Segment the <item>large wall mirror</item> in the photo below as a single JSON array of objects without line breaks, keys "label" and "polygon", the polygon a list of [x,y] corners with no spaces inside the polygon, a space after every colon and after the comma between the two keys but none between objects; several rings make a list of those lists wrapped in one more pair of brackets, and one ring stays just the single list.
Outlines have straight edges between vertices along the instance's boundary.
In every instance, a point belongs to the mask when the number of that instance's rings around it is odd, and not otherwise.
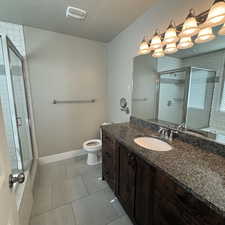
[{"label": "large wall mirror", "polygon": [[159,58],[154,58],[148,55],[141,55],[134,58],[133,65],[133,84],[132,107],[132,115],[138,118],[146,120],[156,120],[162,123],[167,123],[175,125],[184,124],[186,128],[193,131],[197,131],[203,134],[207,132],[211,133],[214,138],[225,143],[225,64],[225,36],[218,36],[216,39],[208,43],[201,44],[197,44],[192,48],[178,51],[177,53]]}]

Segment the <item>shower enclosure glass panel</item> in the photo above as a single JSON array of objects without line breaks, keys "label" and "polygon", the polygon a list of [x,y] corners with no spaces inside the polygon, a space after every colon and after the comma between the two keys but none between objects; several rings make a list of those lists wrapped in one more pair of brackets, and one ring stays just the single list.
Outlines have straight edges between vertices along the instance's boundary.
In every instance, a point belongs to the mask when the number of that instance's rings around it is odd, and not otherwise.
[{"label": "shower enclosure glass panel", "polygon": [[9,151],[10,151],[10,157],[12,172],[15,173],[22,170],[28,169],[30,166],[33,158],[32,153],[32,145],[30,129],[29,122],[29,116],[26,98],[25,86],[24,82],[23,63],[23,58],[10,40],[6,36],[2,35],[1,37],[0,56],[0,96],[2,104],[5,127]]},{"label": "shower enclosure glass panel", "polygon": [[186,105],[185,101],[186,93],[186,81],[187,79],[186,74],[187,74],[185,70],[181,71],[182,70],[179,71],[166,73],[160,75],[159,93],[158,110],[158,120],[166,121],[175,124],[180,124],[185,121]]},{"label": "shower enclosure glass panel", "polygon": [[190,79],[189,92],[189,96],[187,106],[187,110],[186,127],[188,128],[195,129],[199,129],[208,128],[210,124],[210,118],[212,103],[215,84],[216,76],[216,72],[200,68],[191,68]]},{"label": "shower enclosure glass panel", "polygon": [[9,60],[12,83],[15,107],[18,132],[21,148],[22,153],[22,157],[24,169],[26,169],[30,166],[32,159],[32,153],[31,138],[29,122],[28,111],[28,107],[27,105],[25,89],[23,73],[23,62],[21,57],[17,54],[16,53],[16,49],[15,49],[8,43]]},{"label": "shower enclosure glass panel", "polygon": [[2,107],[3,112],[4,120],[5,131],[7,139],[11,165],[12,171],[17,171],[22,169],[22,164],[19,143],[15,137],[15,127],[13,123],[13,114],[11,109],[12,105],[10,100],[12,100],[12,95],[10,95],[10,86],[8,81],[10,77],[6,77],[6,70],[5,61],[3,53],[3,41],[1,37],[0,42],[0,95]]}]

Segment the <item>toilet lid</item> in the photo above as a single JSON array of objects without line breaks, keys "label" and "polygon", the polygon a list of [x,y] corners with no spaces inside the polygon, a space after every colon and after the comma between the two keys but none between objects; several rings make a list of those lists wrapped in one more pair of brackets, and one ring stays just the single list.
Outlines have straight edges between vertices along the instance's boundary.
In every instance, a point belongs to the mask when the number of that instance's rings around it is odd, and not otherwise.
[{"label": "toilet lid", "polygon": [[95,151],[100,150],[102,146],[102,141],[98,139],[91,139],[93,140],[89,140],[83,143],[83,147],[85,150],[92,151],[90,150]]}]

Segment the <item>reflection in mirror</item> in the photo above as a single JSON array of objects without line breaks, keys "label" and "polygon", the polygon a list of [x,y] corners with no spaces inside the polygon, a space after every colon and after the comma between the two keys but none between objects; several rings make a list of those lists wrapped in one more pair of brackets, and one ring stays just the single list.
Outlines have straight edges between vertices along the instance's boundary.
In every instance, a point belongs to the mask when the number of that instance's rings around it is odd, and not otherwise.
[{"label": "reflection in mirror", "polygon": [[178,124],[178,125],[184,122],[185,118],[186,108],[185,96],[186,86],[185,87],[186,79],[187,75],[185,74],[187,73],[185,69],[180,69],[182,70],[177,70],[169,72],[162,73],[160,74],[159,87],[158,111],[158,114],[157,119],[163,121],[167,121],[171,123]]},{"label": "reflection in mirror", "polygon": [[164,123],[176,125],[180,124],[184,122],[187,129],[194,130],[198,132],[209,132],[214,134],[216,140],[225,143],[225,89],[224,85],[225,59],[225,36],[220,36],[208,43],[200,44],[196,44],[193,48],[178,51],[177,53],[156,59],[148,55],[142,55],[134,58],[133,66],[133,77],[132,116],[146,120],[156,120]]},{"label": "reflection in mirror", "polygon": [[204,129],[210,127],[210,117],[213,98],[214,89],[216,78],[216,72],[205,69],[196,68],[192,68],[190,75],[189,92],[189,96],[187,106],[187,110],[186,127],[192,129]]},{"label": "reflection in mirror", "polygon": [[132,106],[132,114],[139,118],[145,119],[146,120],[155,118],[155,102],[156,82],[158,78],[157,69],[157,60],[146,55],[142,55],[135,58],[133,64],[134,62],[133,73],[133,83]]}]

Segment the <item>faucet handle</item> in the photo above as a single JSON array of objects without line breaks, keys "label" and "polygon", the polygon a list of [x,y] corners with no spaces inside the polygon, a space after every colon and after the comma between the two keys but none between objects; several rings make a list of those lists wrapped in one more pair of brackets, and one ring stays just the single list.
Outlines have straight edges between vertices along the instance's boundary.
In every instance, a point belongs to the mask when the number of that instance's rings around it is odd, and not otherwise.
[{"label": "faucet handle", "polygon": [[158,131],[161,135],[161,131],[162,132],[164,128],[160,127]]},{"label": "faucet handle", "polygon": [[174,135],[175,134],[179,133],[178,132],[177,130],[170,129],[169,141],[173,141]]}]

